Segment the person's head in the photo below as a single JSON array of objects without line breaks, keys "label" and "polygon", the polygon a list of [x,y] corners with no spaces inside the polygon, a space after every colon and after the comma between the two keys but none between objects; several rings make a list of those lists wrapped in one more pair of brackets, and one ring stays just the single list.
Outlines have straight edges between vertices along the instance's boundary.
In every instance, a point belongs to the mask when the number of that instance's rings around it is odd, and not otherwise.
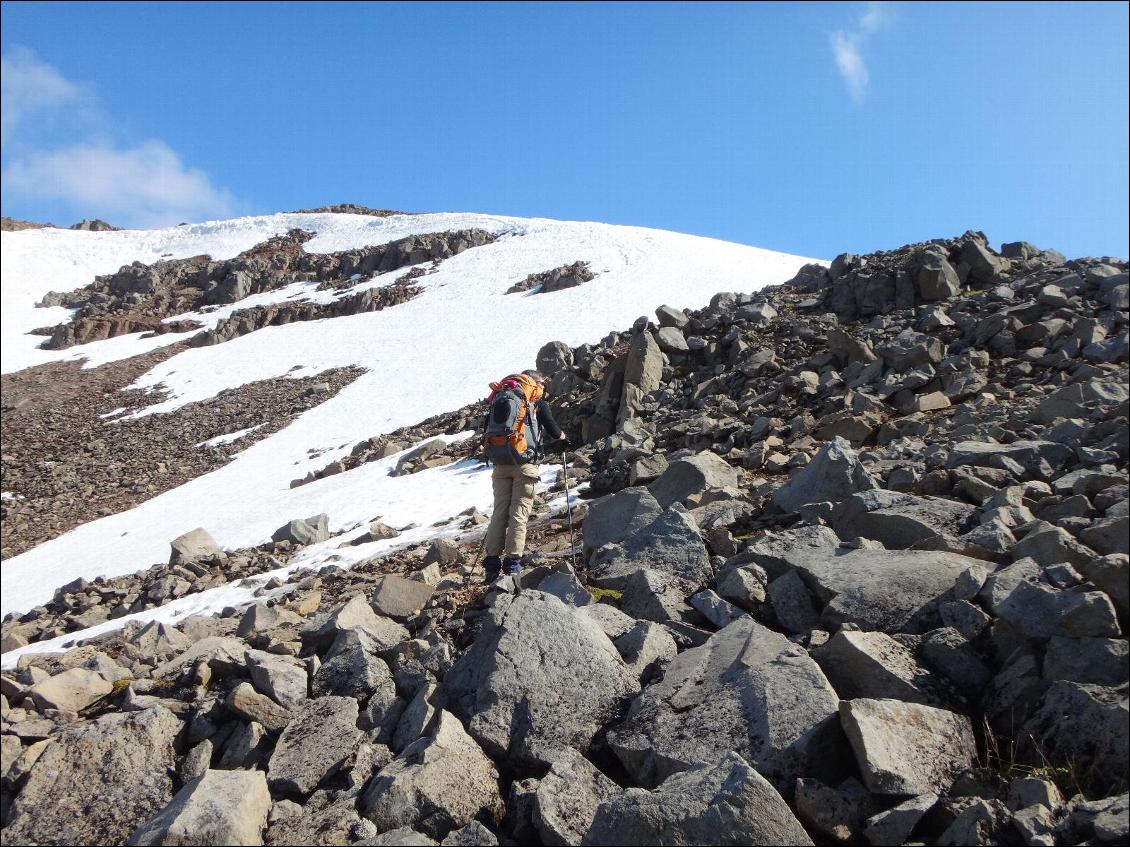
[{"label": "person's head", "polygon": [[546,396],[547,392],[547,388],[544,375],[535,369],[529,369],[522,372],[524,376],[532,378],[539,388],[542,396]]}]

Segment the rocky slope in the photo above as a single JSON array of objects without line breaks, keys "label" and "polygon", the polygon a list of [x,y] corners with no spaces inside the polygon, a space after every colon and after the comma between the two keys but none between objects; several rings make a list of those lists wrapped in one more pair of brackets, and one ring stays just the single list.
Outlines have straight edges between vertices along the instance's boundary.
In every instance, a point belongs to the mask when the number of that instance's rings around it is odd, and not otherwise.
[{"label": "rocky slope", "polygon": [[[25,655],[2,680],[4,843],[35,843],[574,844],[1118,844],[1128,840],[1128,680],[1128,273],[1121,259],[1074,259],[1019,243],[993,251],[978,232],[959,237],[806,268],[788,283],[753,294],[722,293],[698,312],[667,306],[594,344],[547,343],[538,358],[565,429],[580,443],[569,482],[589,481],[574,556],[563,514],[535,525],[521,584],[474,585],[481,514],[452,515],[464,540],[407,549],[351,569],[299,570],[261,586],[257,605],[87,638],[62,655]],[[282,526],[269,548],[223,554],[203,532],[175,540],[169,561],[124,582],[65,585],[50,604],[4,622],[6,646],[67,630],[94,607],[160,600],[275,565],[328,535],[324,519]],[[474,405],[359,444],[333,474],[421,441],[393,472],[410,473],[446,461],[460,448],[425,449],[429,439],[476,422]],[[399,531],[375,522],[371,534]]]}]

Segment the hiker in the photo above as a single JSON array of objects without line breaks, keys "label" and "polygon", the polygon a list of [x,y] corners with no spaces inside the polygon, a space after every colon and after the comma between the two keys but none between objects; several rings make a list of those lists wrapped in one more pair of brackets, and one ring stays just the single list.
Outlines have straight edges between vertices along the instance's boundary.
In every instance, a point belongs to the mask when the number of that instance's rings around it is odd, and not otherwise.
[{"label": "hiker", "polygon": [[491,584],[502,572],[517,577],[521,571],[520,561],[524,550],[527,524],[540,474],[538,464],[549,441],[557,441],[562,449],[569,446],[568,439],[562,433],[545,401],[546,389],[544,376],[536,370],[527,370],[490,384],[492,391],[489,397],[483,442],[485,459],[494,464],[492,475],[494,507],[485,538],[484,566],[486,582]]}]

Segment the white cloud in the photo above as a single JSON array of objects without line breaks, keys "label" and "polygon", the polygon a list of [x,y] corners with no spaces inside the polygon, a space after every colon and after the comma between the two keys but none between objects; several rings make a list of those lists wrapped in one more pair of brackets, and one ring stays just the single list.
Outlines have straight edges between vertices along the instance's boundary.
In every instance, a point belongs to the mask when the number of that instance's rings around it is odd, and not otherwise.
[{"label": "white cloud", "polygon": [[162,142],[148,141],[132,149],[93,144],[81,144],[55,150],[32,153],[4,168],[4,183],[19,192],[60,199],[98,215],[123,220],[144,227],[171,225],[181,221],[230,215],[237,205],[229,192],[215,186],[204,171],[185,167],[177,153]]},{"label": "white cloud", "polygon": [[870,82],[870,75],[862,54],[862,48],[867,38],[887,24],[890,19],[889,4],[882,2],[871,2],[866,5],[865,10],[852,27],[838,30],[828,36],[837,68],[844,79],[853,100],[858,103],[865,98]]},{"label": "white cloud", "polygon": [[[132,146],[121,145],[95,131],[109,122],[93,104],[93,97],[84,87],[71,82],[25,47],[14,47],[3,54],[3,133],[6,157],[2,175],[5,197],[26,200],[62,200],[74,209],[77,217],[102,217],[123,226],[153,227],[236,214],[237,203],[231,193],[215,184],[205,171],[187,166],[175,150],[161,140],[151,139]],[[82,131],[64,143],[56,132],[54,144],[46,146],[35,143],[42,133],[30,132],[29,117],[50,118],[64,116],[77,117]]]},{"label": "white cloud", "polygon": [[42,113],[70,106],[80,101],[81,88],[67,80],[54,68],[38,59],[33,51],[21,46],[14,46],[0,58],[0,135],[5,143],[22,121],[36,112]]}]

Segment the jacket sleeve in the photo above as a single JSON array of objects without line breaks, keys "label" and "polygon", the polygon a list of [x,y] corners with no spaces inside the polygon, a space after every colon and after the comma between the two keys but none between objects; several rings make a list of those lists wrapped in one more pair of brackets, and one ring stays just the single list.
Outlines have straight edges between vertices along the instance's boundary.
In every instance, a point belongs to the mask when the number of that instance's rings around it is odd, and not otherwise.
[{"label": "jacket sleeve", "polygon": [[554,419],[552,412],[548,404],[544,402],[538,402],[536,414],[539,428],[550,436],[550,440],[555,440],[563,437],[562,431]]}]

